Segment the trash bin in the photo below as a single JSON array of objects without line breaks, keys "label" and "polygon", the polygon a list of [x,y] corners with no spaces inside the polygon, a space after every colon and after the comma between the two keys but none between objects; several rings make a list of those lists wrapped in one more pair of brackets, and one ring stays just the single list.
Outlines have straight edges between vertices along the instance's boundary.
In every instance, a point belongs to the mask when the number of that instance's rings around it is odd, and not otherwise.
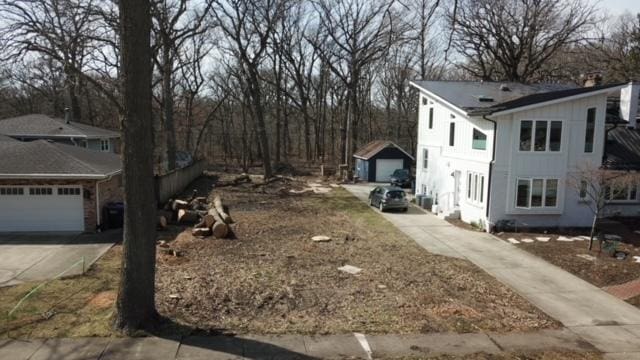
[{"label": "trash bin", "polygon": [[432,211],[431,210],[433,203],[433,198],[434,197],[426,195],[422,200],[422,202],[421,207],[430,211]]},{"label": "trash bin", "polygon": [[415,197],[415,203],[417,206],[421,206],[422,198],[425,196],[422,194],[416,194]]},{"label": "trash bin", "polygon": [[124,202],[108,202],[103,208],[103,214],[104,220],[103,224],[105,229],[109,229],[122,228],[124,220]]}]

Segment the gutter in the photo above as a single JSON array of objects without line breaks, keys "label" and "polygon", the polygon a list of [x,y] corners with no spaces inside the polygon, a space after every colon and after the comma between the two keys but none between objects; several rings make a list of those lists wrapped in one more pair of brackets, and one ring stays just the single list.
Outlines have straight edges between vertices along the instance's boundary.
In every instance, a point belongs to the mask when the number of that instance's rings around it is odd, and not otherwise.
[{"label": "gutter", "polygon": [[487,232],[490,232],[489,225],[490,202],[491,196],[491,188],[492,178],[493,166],[495,162],[496,152],[497,126],[497,121],[490,119],[485,115],[481,115],[483,119],[492,123],[493,123],[493,133],[492,152],[492,156],[491,160],[489,164],[489,168],[487,180],[487,185],[488,189],[486,198],[487,200],[486,204]]},{"label": "gutter", "polygon": [[48,174],[44,173],[24,174],[0,174],[0,179],[99,179],[105,179],[110,178],[114,175],[118,174],[122,172],[122,170],[118,170],[113,172],[105,174],[98,174],[100,175],[92,174]]}]

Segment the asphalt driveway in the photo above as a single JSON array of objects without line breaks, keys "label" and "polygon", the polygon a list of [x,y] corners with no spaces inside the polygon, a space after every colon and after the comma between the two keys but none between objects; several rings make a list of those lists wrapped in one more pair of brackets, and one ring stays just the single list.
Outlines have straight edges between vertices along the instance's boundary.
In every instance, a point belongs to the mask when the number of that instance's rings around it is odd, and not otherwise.
[{"label": "asphalt driveway", "polygon": [[64,276],[68,276],[82,274],[84,265],[85,270],[98,259],[116,242],[122,238],[122,231],[110,231],[96,234],[40,233],[27,234],[21,233],[0,233],[0,287],[18,284],[25,282],[50,279],[64,272]]}]

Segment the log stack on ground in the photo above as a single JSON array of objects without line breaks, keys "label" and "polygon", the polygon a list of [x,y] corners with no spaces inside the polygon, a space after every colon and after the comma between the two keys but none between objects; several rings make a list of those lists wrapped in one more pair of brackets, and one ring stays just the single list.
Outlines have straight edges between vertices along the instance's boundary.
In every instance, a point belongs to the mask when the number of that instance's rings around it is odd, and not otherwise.
[{"label": "log stack on ground", "polygon": [[[206,197],[198,197],[194,192],[191,197],[187,200],[176,199],[169,202],[164,208],[168,208],[173,210],[173,212],[169,211],[159,210],[158,219],[158,228],[166,228],[168,220],[175,219],[179,224],[194,225],[191,231],[193,236],[204,237],[213,235],[217,238],[227,238],[230,234],[229,224],[233,222],[220,197],[216,195],[210,204]],[[231,182],[242,182],[246,179],[250,179],[247,174],[233,180]]]}]

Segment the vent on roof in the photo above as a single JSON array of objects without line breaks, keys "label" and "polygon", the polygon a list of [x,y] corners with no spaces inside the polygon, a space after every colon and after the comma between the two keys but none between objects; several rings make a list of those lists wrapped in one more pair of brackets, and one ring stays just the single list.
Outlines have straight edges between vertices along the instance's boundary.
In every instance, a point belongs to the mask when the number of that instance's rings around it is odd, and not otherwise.
[{"label": "vent on roof", "polygon": [[501,84],[500,89],[501,91],[506,92],[511,91],[511,89],[505,84]]},{"label": "vent on roof", "polygon": [[475,97],[477,97],[478,101],[483,102],[492,102],[495,100],[492,97],[484,95],[479,95]]}]

